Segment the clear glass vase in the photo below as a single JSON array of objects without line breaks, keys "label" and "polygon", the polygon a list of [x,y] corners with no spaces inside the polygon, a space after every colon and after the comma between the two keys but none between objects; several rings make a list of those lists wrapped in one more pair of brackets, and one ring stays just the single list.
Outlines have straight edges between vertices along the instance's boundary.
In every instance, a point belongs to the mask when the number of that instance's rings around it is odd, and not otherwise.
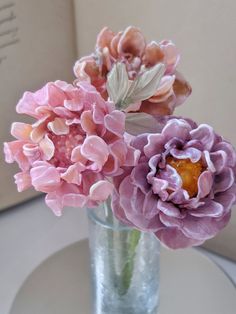
[{"label": "clear glass vase", "polygon": [[142,233],[136,230],[123,225],[113,216],[109,203],[105,203],[98,208],[88,210],[89,224],[89,237],[91,264],[92,308],[92,314],[157,314],[159,305],[159,286],[160,244],[157,238],[153,235],[149,233]]}]

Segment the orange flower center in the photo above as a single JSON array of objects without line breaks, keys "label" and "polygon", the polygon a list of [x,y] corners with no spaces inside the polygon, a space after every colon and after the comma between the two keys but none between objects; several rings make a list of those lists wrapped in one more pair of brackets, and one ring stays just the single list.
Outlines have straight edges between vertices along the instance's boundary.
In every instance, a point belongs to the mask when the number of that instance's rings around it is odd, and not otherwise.
[{"label": "orange flower center", "polygon": [[190,159],[178,159],[171,156],[167,157],[167,164],[168,164],[174,168],[175,168],[182,180],[182,188],[186,190],[191,198],[197,195],[198,191],[198,179],[201,174],[204,170],[205,169],[203,165],[201,160],[197,162],[193,163]]}]

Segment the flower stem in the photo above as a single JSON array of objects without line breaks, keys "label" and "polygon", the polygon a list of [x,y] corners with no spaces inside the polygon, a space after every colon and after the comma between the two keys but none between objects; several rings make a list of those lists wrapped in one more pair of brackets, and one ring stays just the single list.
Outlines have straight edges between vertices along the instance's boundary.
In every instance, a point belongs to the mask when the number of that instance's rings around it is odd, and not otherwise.
[{"label": "flower stem", "polygon": [[135,229],[134,229],[130,231],[128,242],[128,251],[127,249],[128,254],[126,262],[122,270],[120,277],[119,294],[124,296],[127,292],[130,286],[133,274],[134,268],[134,264],[136,253],[136,249],[139,242],[141,236],[141,232]]}]

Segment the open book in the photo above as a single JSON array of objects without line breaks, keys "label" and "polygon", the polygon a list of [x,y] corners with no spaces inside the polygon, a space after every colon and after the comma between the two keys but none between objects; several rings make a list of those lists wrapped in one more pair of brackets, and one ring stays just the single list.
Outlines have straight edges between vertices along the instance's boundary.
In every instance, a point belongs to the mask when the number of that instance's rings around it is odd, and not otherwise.
[{"label": "open book", "polygon": [[[234,0],[227,1],[227,6],[222,0],[216,0],[212,6],[208,5],[203,1],[185,0],[174,1],[138,0],[121,1],[109,0],[0,0],[0,94],[1,98],[0,115],[0,142],[10,140],[9,127],[13,121],[22,121],[24,118],[15,113],[15,105],[25,90],[36,90],[48,81],[59,79],[73,81],[72,67],[76,59],[91,52],[94,46],[96,35],[102,27],[106,25],[117,31],[131,24],[140,27],[149,39],[171,38],[177,45],[182,53],[183,59],[180,65],[193,87],[194,94],[190,98],[191,106],[185,105],[176,113],[191,117],[199,122],[206,122],[212,125],[222,134],[236,145],[235,128],[235,120],[236,112],[234,87],[236,70],[235,57],[236,44],[234,31],[236,24],[234,13],[236,8],[236,4]],[[6,208],[33,196],[34,192],[17,193],[13,178],[16,168],[6,164],[3,160],[3,154],[0,154],[0,171],[1,175],[0,196],[0,208]],[[236,230],[236,211],[234,208],[230,225],[215,239],[207,242],[208,247],[228,256],[236,259],[236,248],[235,244]]]}]

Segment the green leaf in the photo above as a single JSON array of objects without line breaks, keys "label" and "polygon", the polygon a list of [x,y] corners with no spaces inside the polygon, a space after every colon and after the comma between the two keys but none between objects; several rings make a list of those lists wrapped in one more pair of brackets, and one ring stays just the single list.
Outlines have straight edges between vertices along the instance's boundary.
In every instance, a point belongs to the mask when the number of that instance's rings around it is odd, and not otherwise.
[{"label": "green leaf", "polygon": [[160,63],[138,75],[138,76],[132,83],[127,93],[125,102],[127,105],[127,99],[130,105],[130,103],[135,103],[149,98],[154,95],[158,88],[162,77],[165,71],[165,65]]},{"label": "green leaf", "polygon": [[111,100],[112,100],[119,108],[126,96],[127,92],[129,88],[129,80],[128,75],[125,64],[123,63],[116,63],[108,75],[107,82],[107,88],[108,94]]},{"label": "green leaf", "polygon": [[160,131],[159,129],[160,129],[157,119],[152,116],[152,115],[145,113],[127,113],[126,116],[125,126],[126,132],[127,132],[132,135],[137,135],[145,133],[156,133]]}]

